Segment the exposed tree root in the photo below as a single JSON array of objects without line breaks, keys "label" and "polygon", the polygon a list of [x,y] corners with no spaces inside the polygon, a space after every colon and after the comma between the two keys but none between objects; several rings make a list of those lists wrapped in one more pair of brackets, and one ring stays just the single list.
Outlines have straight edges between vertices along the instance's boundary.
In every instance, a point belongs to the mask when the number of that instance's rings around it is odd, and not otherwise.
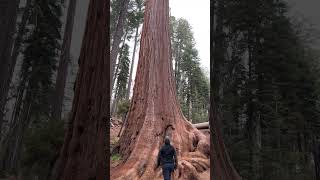
[{"label": "exposed tree root", "polygon": [[[199,174],[210,169],[210,160],[209,154],[210,150],[209,143],[209,138],[202,134],[201,132],[194,128],[189,129],[190,125],[188,122],[184,123],[189,128],[185,128],[183,133],[177,133],[174,129],[171,133],[172,143],[177,150],[178,160],[179,160],[177,168],[174,173],[174,179],[190,179],[195,180],[200,179]],[[134,153],[122,164],[112,169],[111,170],[111,179],[118,180],[124,180],[128,179],[132,180],[139,179],[143,180],[158,179],[162,179],[162,172],[161,168],[154,169],[159,149],[162,144],[162,136],[157,136],[155,133],[154,139],[154,143],[152,144],[137,145],[135,150],[141,150],[141,153]]]}]

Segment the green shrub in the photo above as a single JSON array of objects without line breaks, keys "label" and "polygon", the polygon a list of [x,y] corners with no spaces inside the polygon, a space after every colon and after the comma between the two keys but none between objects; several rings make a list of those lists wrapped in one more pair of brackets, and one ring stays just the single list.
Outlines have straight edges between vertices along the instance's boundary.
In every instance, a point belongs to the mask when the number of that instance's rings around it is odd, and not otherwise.
[{"label": "green shrub", "polygon": [[125,114],[129,111],[130,105],[130,101],[128,100],[120,100],[117,107],[117,115],[121,116],[121,117],[125,115],[127,115]]},{"label": "green shrub", "polygon": [[116,153],[118,154],[112,154],[111,157],[111,161],[117,161],[121,160],[121,158],[120,154]]},{"label": "green shrub", "polygon": [[36,175],[43,178],[47,177],[51,171],[55,161],[58,156],[63,142],[64,136],[64,121],[46,121],[42,122],[36,126],[29,129],[26,133],[25,141],[24,146],[24,150],[22,156],[22,160],[23,172],[25,176],[29,176]]}]

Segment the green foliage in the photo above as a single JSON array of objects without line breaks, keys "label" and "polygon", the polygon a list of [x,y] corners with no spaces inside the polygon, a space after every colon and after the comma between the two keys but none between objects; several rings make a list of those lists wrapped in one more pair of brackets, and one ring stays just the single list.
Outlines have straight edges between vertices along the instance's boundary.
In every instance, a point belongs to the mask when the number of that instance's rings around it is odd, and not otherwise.
[{"label": "green foliage", "polygon": [[[127,40],[129,40],[132,38],[136,28],[137,27],[142,24],[143,20],[144,12],[144,0],[130,0],[129,3],[127,11],[127,17],[126,19],[124,31],[128,33],[127,36]],[[119,16],[120,9],[122,8],[122,0],[112,0],[110,5],[111,9],[110,14],[110,34],[112,35],[115,31],[117,23]],[[112,41],[112,36],[110,40]]]},{"label": "green foliage", "polygon": [[47,122],[50,118],[53,85],[53,76],[56,70],[57,58],[60,54],[61,24],[60,20],[62,13],[61,9],[63,1],[49,0],[45,1],[41,0],[35,0],[31,2],[30,12],[30,16],[27,22],[28,31],[25,35],[23,45],[23,60],[21,69],[16,102],[12,122],[12,124],[16,123],[18,127],[12,127],[7,131],[15,137],[22,137],[22,141],[16,141],[14,148],[19,147],[19,149],[13,149],[17,155],[18,167],[13,167],[15,172],[22,172],[24,179],[33,179],[37,176],[40,179],[47,179],[47,175],[51,172],[53,162],[58,154],[63,138],[63,122]]},{"label": "green foliage", "polygon": [[130,101],[128,100],[122,99],[124,100],[119,101],[117,109],[117,115],[121,116],[122,117],[129,111],[130,105]]},{"label": "green foliage", "polygon": [[293,19],[287,16],[287,4],[283,1],[229,1],[223,2],[222,10],[218,11],[222,14],[224,31],[220,36],[225,42],[222,47],[224,51],[224,61],[220,72],[224,78],[220,80],[223,85],[223,97],[220,103],[224,135],[232,160],[242,177],[253,180],[260,179],[264,180],[273,179],[277,180],[296,179],[312,179],[314,172],[312,157],[313,146],[320,134],[316,129],[320,126],[319,99],[320,95],[319,90],[319,63],[320,56],[301,38],[310,32],[300,27],[297,29]]},{"label": "green foliage", "polygon": [[171,33],[171,40],[173,52],[173,61],[175,69],[174,68],[176,83],[176,87],[178,98],[180,102],[182,111],[186,115],[188,119],[195,123],[208,121],[209,88],[209,81],[200,66],[198,52],[195,48],[195,44],[193,35],[191,27],[187,20],[181,18],[177,20],[174,16],[170,17]]},{"label": "green foliage", "polygon": [[20,77],[20,87],[27,87],[26,90],[27,94],[26,101],[32,101],[32,113],[33,118],[38,117],[39,120],[43,116],[49,116],[50,110],[50,97],[53,88],[52,78],[53,74],[56,69],[57,57],[59,55],[60,43],[59,45],[61,26],[60,18],[61,14],[61,2],[51,1],[46,2],[44,1],[38,0],[33,3],[30,20],[28,25],[34,27],[31,32],[25,39],[25,48],[23,52],[24,57]]},{"label": "green foliage", "polygon": [[[144,10],[144,0],[130,0],[128,6],[127,11],[127,15],[125,20],[124,29],[124,36],[122,39],[122,47],[119,53],[118,64],[116,75],[116,80],[117,82],[113,90],[114,93],[114,97],[112,109],[111,108],[112,114],[116,112],[117,105],[121,100],[129,98],[127,95],[128,89],[127,85],[129,80],[129,69],[132,59],[130,59],[129,47],[126,41],[131,41],[135,36],[136,33],[140,26],[143,22]],[[111,1],[111,16],[110,21],[114,23],[110,23],[110,28],[111,36],[115,31],[116,27],[119,16],[123,0],[119,1]],[[137,36],[137,43],[139,41]],[[112,41],[112,35],[110,40]]]},{"label": "green foliage", "polygon": [[129,53],[129,46],[126,44],[125,43],[120,53],[119,62],[118,67],[119,65],[119,72],[117,75],[117,95],[118,99],[120,99],[125,98],[127,90],[126,88],[129,76],[129,68],[130,64]]},{"label": "green foliage", "polygon": [[35,174],[45,179],[51,171],[55,161],[59,154],[64,138],[64,121],[51,121],[49,122],[43,122],[37,126],[33,128],[28,129],[25,139],[24,146],[24,151],[22,157],[22,164],[24,168],[24,175],[26,176]]},{"label": "green foliage", "polygon": [[120,161],[121,159],[121,155],[119,154],[112,154],[110,159],[112,160],[110,161]]}]

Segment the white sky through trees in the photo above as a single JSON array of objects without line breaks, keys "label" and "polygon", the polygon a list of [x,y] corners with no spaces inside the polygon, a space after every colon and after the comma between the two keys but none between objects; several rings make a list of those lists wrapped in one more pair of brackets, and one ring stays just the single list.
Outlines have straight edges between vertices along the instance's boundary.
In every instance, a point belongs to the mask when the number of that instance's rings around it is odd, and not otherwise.
[{"label": "white sky through trees", "polygon": [[201,61],[201,67],[205,68],[207,72],[205,72],[209,78],[210,56],[210,0],[169,0],[171,13],[171,16],[175,16],[177,18],[183,18],[187,20],[192,27],[192,31],[194,35],[196,46],[195,46],[199,53],[200,63]]}]

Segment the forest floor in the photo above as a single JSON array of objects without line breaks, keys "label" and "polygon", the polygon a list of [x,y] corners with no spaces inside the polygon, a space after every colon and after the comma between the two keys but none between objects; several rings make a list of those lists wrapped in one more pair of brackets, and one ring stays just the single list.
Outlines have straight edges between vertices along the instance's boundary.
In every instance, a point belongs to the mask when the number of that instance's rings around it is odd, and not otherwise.
[{"label": "forest floor", "polygon": [[[120,119],[116,118],[113,117],[111,122],[115,126],[111,127],[110,128],[110,147],[111,151],[112,149],[118,141],[119,139],[118,134],[121,128],[122,122]],[[121,163],[121,157],[117,154],[111,154],[110,160],[110,164],[111,170],[115,167],[120,163]],[[199,179],[204,180],[210,180],[210,169],[200,174],[199,175]],[[208,136],[210,135],[209,130],[202,130],[203,133]]]},{"label": "forest floor", "polygon": [[[120,119],[116,118],[113,117],[111,123],[112,121],[113,127],[110,128],[110,150],[112,151],[113,148],[117,143],[119,139],[118,135],[122,125],[122,121]],[[112,168],[118,165],[121,161],[121,157],[117,154],[111,154],[110,163],[110,167]]]}]

